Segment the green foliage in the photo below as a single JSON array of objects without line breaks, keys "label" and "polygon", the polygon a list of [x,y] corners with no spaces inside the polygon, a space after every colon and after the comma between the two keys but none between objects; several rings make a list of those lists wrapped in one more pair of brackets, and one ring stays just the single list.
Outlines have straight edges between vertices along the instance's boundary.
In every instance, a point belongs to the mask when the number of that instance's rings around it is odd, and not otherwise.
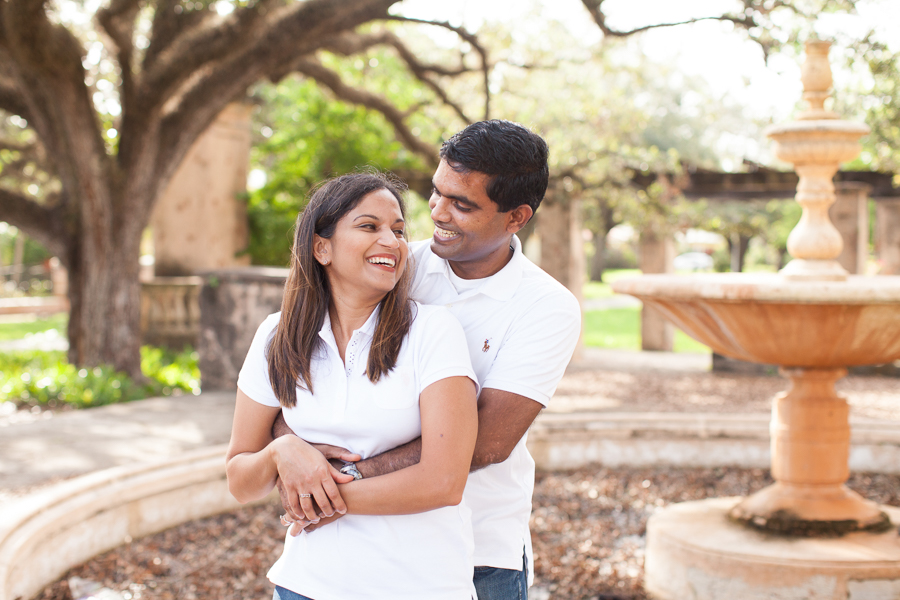
[{"label": "green foliage", "polygon": [[40,244],[32,239],[27,237],[15,227],[9,225],[5,223],[0,222],[0,265],[10,265],[13,260],[15,243],[19,236],[24,237],[24,244],[22,258],[22,264],[27,265],[36,265],[51,257],[50,253]]},{"label": "green foliage", "polygon": [[65,352],[25,351],[0,353],[0,397],[24,405],[44,405],[52,407],[68,404],[78,408],[84,408],[184,392],[200,394],[197,352],[187,349],[181,353],[145,346],[142,350],[142,370],[148,381],[144,383],[135,382],[126,375],[107,367],[79,368],[66,362]]},{"label": "green foliage", "polygon": [[[286,265],[289,261],[293,227],[298,214],[304,207],[311,189],[324,179],[366,168],[372,168],[404,174],[410,172],[426,172],[430,177],[430,167],[396,140],[394,129],[379,113],[336,100],[312,81],[291,76],[275,86],[270,85],[258,87],[257,94],[263,102],[254,124],[261,133],[251,155],[251,168],[265,173],[265,185],[248,193],[247,202],[251,241],[247,250],[254,264]],[[327,63],[348,81],[368,74],[367,89],[384,93],[402,111],[429,97],[422,85],[414,82],[397,60],[382,50],[351,60],[332,57]],[[427,131],[424,123],[414,129],[422,138],[434,140],[436,156],[440,141],[440,131]],[[371,65],[379,68],[369,73]]]},{"label": "green foliage", "polygon": [[[771,200],[769,201],[698,201],[687,204],[687,209],[681,215],[682,219],[692,227],[717,233],[728,239],[734,234],[750,238],[758,238],[781,258],[786,255],[787,238],[799,221],[803,209],[793,200]],[[716,272],[730,271],[730,255],[728,249],[718,249],[713,254]],[[776,268],[783,265],[773,264]]]},{"label": "green foliage", "polygon": [[835,99],[835,111],[847,118],[864,119],[871,129],[871,134],[863,138],[861,155],[843,168],[851,170],[875,170],[900,172],[900,50],[892,49],[886,42],[877,39],[874,32],[862,40],[855,43],[845,54],[847,68],[853,72],[867,72],[872,76],[864,79],[857,89],[842,91]]}]

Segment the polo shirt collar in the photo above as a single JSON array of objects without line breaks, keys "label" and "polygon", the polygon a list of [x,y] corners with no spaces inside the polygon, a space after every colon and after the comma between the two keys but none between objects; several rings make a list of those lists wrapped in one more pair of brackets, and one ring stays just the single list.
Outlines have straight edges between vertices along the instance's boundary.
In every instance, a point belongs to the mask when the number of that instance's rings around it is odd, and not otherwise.
[{"label": "polo shirt collar", "polygon": [[[378,316],[380,313],[381,304],[379,303],[362,327],[355,331],[358,333],[364,335],[370,338],[374,337],[374,334],[377,323]],[[320,338],[335,344],[335,340],[330,319],[330,312],[326,310],[324,321],[319,333]]]},{"label": "polo shirt collar", "polygon": [[[475,289],[473,293],[481,293],[497,300],[502,301],[509,300],[514,294],[522,278],[525,257],[522,251],[522,246],[518,236],[513,235],[511,242],[513,249],[513,255],[507,264],[499,271],[493,275],[483,279],[483,284]],[[427,251],[429,259],[425,263],[426,274],[441,274],[449,281],[450,277],[450,267],[448,261],[439,257],[433,253],[429,247]]]}]

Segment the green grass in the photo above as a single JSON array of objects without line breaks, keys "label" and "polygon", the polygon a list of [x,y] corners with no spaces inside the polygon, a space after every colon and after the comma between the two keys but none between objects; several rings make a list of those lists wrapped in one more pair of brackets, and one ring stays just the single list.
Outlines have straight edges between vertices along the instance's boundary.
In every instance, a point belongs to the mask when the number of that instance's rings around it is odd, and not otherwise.
[{"label": "green grass", "polygon": [[619,270],[608,270],[604,272],[603,278],[603,282],[595,282],[591,281],[586,283],[583,289],[583,295],[585,300],[609,297],[615,294],[611,289],[610,284],[619,279],[639,276],[642,272],[638,269],[621,269]]},{"label": "green grass", "polygon": [[26,337],[26,335],[38,333],[52,329],[56,329],[64,338],[66,331],[68,316],[64,313],[60,313],[46,318],[35,318],[19,320],[8,320],[4,322],[0,322],[0,341],[20,339]]},{"label": "green grass", "polygon": [[[584,315],[584,342],[586,346],[614,349],[632,350],[636,351],[641,349],[640,334],[640,307],[635,307],[587,311]],[[674,339],[674,352],[709,353],[711,349],[691,338],[676,328]]]}]

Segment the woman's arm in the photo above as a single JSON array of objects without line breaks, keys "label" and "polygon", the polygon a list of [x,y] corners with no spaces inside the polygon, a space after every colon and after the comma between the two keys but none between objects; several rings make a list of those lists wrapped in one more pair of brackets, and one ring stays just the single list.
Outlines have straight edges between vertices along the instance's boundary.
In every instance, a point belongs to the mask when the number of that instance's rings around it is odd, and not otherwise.
[{"label": "woman's arm", "polygon": [[[346,512],[346,507],[335,482],[352,480],[351,476],[342,474],[332,467],[320,452],[297,436],[284,436],[273,441],[271,433],[273,423],[281,407],[269,407],[256,402],[239,389],[237,395],[232,434],[226,458],[226,468],[229,490],[239,502],[244,503],[262,498],[272,490],[280,473],[296,484],[285,491],[289,501],[288,516],[293,520],[303,518],[318,522],[319,516],[313,504],[313,499],[325,515]],[[309,498],[301,498],[300,494],[310,494]]]},{"label": "woman's arm", "polygon": [[467,377],[458,376],[442,379],[426,387],[419,397],[422,432],[422,449],[419,463],[385,475],[339,485],[340,491],[350,514],[411,514],[457,504],[461,501],[472,458],[477,432],[477,409],[474,382]]}]

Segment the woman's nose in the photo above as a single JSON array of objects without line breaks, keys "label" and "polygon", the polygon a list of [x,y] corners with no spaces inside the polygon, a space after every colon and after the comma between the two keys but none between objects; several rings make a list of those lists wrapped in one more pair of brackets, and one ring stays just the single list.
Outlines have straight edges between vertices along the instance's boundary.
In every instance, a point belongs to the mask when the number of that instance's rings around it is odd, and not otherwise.
[{"label": "woman's nose", "polygon": [[380,244],[386,247],[393,248],[399,247],[400,240],[397,236],[394,231],[389,228],[388,230],[383,232],[379,239]]}]

